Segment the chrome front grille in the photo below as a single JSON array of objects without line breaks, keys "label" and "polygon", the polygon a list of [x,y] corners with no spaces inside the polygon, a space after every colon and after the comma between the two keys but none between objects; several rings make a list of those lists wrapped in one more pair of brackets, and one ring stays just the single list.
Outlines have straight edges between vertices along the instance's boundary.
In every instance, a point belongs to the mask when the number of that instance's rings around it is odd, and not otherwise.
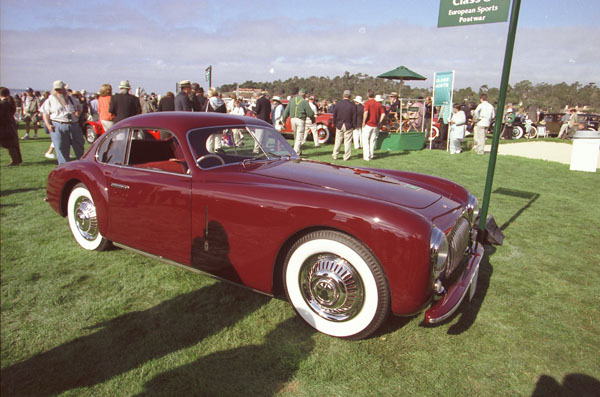
[{"label": "chrome front grille", "polygon": [[449,234],[448,238],[450,249],[450,253],[447,275],[451,274],[461,262],[469,246],[470,240],[470,224],[467,218],[463,216],[464,217],[459,218],[457,222]]}]

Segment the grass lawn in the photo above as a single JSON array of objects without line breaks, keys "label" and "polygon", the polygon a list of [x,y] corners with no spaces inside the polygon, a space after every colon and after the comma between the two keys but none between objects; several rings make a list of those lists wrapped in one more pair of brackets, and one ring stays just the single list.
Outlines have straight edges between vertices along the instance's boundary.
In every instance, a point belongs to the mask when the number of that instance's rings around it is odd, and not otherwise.
[{"label": "grass lawn", "polygon": [[[474,300],[449,321],[434,328],[422,325],[422,314],[412,318],[390,318],[375,337],[354,343],[315,333],[299,319],[287,302],[270,298],[122,250],[90,253],[80,248],[70,234],[68,223],[44,203],[46,178],[56,163],[43,157],[50,141],[43,131],[38,140],[20,141],[25,163],[17,168],[6,168],[10,160],[5,149],[0,153],[1,221],[1,396],[92,395],[104,396],[155,395],[175,396],[194,395],[365,395],[481,395],[598,395],[600,391],[600,174],[569,171],[569,165],[499,155],[490,209],[505,234],[504,245],[486,249]],[[443,151],[377,153],[369,167],[402,169],[436,175],[456,181],[482,199],[489,155],[480,156],[471,152],[450,156]],[[330,161],[332,145],[314,149],[310,141],[304,153],[311,158]],[[335,163],[366,167],[360,153],[354,153],[352,161]]]}]

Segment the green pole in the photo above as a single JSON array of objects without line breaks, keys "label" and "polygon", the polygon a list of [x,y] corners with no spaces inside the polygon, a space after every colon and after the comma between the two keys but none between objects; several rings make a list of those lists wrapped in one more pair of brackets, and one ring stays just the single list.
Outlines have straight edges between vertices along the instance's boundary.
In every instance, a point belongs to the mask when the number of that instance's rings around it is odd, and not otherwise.
[{"label": "green pole", "polygon": [[485,229],[494,174],[501,127],[501,120],[503,113],[510,73],[515,38],[516,34],[520,5],[521,0],[513,0],[508,34],[505,53],[501,84],[498,103],[496,111],[496,120],[489,162],[483,201],[481,206],[480,213],[479,229],[482,231]]}]

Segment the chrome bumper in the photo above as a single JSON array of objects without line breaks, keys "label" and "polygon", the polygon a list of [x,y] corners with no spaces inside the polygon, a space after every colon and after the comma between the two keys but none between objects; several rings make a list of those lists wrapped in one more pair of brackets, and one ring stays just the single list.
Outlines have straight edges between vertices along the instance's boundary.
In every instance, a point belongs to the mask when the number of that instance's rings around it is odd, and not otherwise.
[{"label": "chrome bumper", "polygon": [[452,315],[460,305],[469,291],[470,293],[470,299],[473,297],[476,286],[480,263],[484,253],[484,249],[482,244],[475,242],[473,248],[473,253],[463,273],[457,282],[450,286],[444,296],[433,306],[425,312],[425,322],[429,324],[435,324],[443,321]]}]

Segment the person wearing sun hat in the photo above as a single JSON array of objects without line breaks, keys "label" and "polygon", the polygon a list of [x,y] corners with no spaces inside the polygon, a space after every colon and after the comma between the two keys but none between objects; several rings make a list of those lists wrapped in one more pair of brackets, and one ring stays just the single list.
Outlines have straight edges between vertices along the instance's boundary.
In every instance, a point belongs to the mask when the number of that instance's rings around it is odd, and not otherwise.
[{"label": "person wearing sun hat", "polygon": [[131,88],[128,80],[120,81],[119,88],[120,92],[112,96],[110,101],[109,112],[114,115],[113,121],[115,124],[120,121],[127,118],[141,113],[141,105],[139,99],[135,96],[128,93]]},{"label": "person wearing sun hat", "polygon": [[272,118],[273,126],[279,131],[281,131],[283,124],[282,120],[281,120],[284,109],[281,100],[279,96],[273,96],[271,100],[273,104],[274,108],[272,114]]},{"label": "person wearing sun hat", "polygon": [[70,146],[72,146],[77,160],[84,154],[84,140],[82,131],[78,121],[82,109],[81,103],[68,95],[65,88],[66,86],[63,81],[58,80],[53,83],[53,93],[43,104],[41,108],[42,116],[50,135],[53,144],[56,150],[56,155],[59,165],[69,161]]},{"label": "person wearing sun hat", "polygon": [[391,98],[389,112],[388,110],[388,114],[393,113],[395,114],[395,117],[398,117],[398,111],[400,106],[400,102],[398,98],[398,93],[394,92],[391,92],[389,96]]},{"label": "person wearing sun hat", "polygon": [[180,92],[176,95],[175,100],[175,111],[193,111],[193,106],[191,101],[189,97],[191,92],[191,84],[190,80],[182,80],[179,84],[180,88]]}]

